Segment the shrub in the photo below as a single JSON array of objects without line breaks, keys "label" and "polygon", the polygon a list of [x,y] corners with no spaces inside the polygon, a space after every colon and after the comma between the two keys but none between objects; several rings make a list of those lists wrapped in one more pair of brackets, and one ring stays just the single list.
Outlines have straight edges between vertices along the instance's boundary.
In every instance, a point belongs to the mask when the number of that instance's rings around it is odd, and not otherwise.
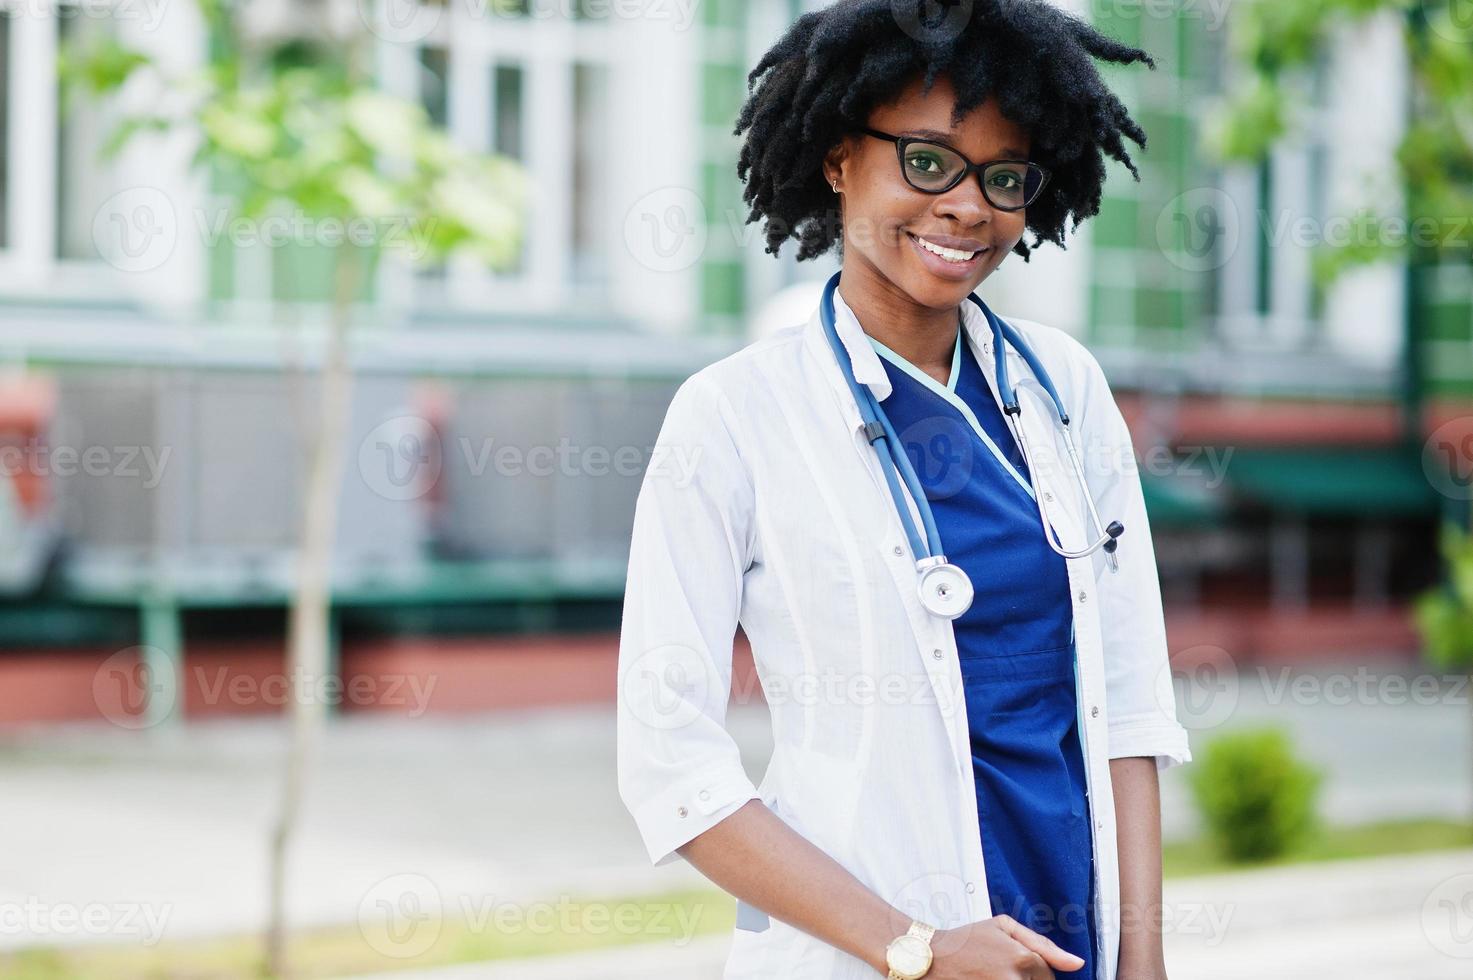
[{"label": "shrub", "polygon": [[1235,862],[1263,861],[1288,853],[1312,831],[1317,821],[1315,808],[1323,774],[1295,758],[1287,732],[1277,727],[1230,733],[1212,741],[1191,774],[1192,789],[1209,833],[1222,855]]}]

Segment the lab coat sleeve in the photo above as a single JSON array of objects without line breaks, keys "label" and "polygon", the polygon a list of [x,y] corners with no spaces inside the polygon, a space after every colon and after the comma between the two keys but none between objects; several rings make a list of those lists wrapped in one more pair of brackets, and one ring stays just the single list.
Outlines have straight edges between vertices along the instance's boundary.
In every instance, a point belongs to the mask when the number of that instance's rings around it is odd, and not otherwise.
[{"label": "lab coat sleeve", "polygon": [[634,819],[651,861],[657,866],[674,861],[677,849],[760,795],[742,767],[738,747],[725,728],[743,576],[753,553],[754,489],[738,447],[736,417],[728,398],[700,371],[682,383],[669,406],[637,498],[619,643],[616,724],[617,784],[622,801]]},{"label": "lab coat sleeve", "polygon": [[1155,554],[1132,437],[1096,358],[1075,340],[1082,357],[1085,377],[1080,449],[1088,483],[1103,522],[1119,520],[1125,528],[1118,545],[1119,568],[1113,572],[1099,552],[1095,563],[1105,666],[1109,757],[1154,756],[1159,772],[1192,760],[1186,729],[1178,722]]}]

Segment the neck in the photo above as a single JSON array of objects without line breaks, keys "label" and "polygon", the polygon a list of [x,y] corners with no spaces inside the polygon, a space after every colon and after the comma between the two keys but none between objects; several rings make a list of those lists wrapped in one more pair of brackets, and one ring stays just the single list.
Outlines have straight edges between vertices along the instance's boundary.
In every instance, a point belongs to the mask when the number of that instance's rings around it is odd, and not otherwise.
[{"label": "neck", "polygon": [[960,311],[955,307],[939,310],[920,306],[879,275],[856,273],[847,264],[842,271],[837,290],[858,320],[864,332],[927,373],[944,377],[950,370],[960,325]]}]

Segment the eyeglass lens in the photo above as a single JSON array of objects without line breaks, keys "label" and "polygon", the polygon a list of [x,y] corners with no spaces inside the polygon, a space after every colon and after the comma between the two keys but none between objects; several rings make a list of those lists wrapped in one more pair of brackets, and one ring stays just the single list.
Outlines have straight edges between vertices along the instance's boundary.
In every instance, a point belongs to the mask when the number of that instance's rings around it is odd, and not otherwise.
[{"label": "eyeglass lens", "polygon": [[[902,169],[906,180],[918,190],[936,192],[946,190],[956,183],[969,164],[959,154],[945,146],[922,141],[906,143]],[[1042,170],[1034,164],[1014,162],[1000,162],[987,165],[982,172],[982,184],[985,196],[996,208],[1017,209],[1026,206],[1036,197],[1043,183]]]}]

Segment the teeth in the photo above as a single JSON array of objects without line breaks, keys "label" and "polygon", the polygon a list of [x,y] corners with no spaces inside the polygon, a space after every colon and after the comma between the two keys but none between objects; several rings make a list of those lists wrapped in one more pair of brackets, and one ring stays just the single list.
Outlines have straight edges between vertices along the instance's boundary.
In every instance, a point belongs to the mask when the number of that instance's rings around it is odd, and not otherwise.
[{"label": "teeth", "polygon": [[959,263],[969,261],[978,254],[980,250],[968,252],[943,247],[934,244],[919,236],[914,236],[917,242],[924,248],[948,261]]}]

